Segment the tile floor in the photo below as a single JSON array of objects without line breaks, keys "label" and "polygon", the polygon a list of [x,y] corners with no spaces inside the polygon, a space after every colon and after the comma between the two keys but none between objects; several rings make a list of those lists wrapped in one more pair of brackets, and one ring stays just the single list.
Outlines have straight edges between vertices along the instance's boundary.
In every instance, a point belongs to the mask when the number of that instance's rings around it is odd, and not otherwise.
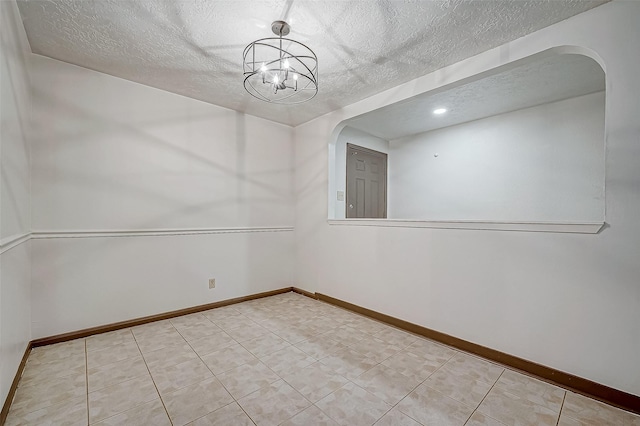
[{"label": "tile floor", "polygon": [[45,347],[35,348],[30,355],[7,420],[7,425],[229,425],[395,425],[400,426],[445,425],[546,425],[559,426],[596,425],[640,425],[640,417],[531,378],[503,367],[335,307],[292,293],[280,295]]}]

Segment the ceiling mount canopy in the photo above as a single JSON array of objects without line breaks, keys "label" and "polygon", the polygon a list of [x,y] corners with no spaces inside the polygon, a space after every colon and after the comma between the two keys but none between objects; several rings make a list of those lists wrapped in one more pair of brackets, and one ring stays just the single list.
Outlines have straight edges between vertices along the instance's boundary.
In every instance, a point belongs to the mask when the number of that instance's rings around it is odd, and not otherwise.
[{"label": "ceiling mount canopy", "polygon": [[283,21],[274,21],[271,28],[276,37],[260,39],[251,43],[244,49],[243,56],[244,87],[251,95],[259,99],[270,103],[285,104],[298,104],[312,99],[318,93],[318,65],[316,55],[309,47],[292,39],[284,38],[290,31],[290,25]]}]

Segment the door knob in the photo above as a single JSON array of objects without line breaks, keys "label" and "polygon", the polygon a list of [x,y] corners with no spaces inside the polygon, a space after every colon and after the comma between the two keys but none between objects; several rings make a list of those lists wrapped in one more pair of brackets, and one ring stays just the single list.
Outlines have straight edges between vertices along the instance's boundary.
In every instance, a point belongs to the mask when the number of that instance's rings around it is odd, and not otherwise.
[{"label": "door knob", "polygon": [[353,209],[353,205],[351,203],[349,206],[350,209]]}]

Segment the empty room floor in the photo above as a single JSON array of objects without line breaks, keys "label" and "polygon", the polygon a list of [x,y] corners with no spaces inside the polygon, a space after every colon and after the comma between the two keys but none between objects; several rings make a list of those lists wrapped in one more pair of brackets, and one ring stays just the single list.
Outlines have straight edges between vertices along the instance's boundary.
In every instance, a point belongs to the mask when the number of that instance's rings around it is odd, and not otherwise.
[{"label": "empty room floor", "polygon": [[339,308],[291,292],[167,320],[32,349],[7,419],[7,425],[165,425],[395,425],[553,425],[640,425],[640,417],[524,375],[501,366]]}]

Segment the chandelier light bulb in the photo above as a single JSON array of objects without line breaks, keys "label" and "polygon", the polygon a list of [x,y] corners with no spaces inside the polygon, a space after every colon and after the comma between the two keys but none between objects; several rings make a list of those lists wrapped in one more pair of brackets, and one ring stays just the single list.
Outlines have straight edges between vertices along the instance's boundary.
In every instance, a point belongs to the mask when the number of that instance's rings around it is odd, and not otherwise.
[{"label": "chandelier light bulb", "polygon": [[297,81],[298,79],[298,75],[297,74],[293,74],[293,79]]},{"label": "chandelier light bulb", "polygon": [[285,69],[289,69],[290,65],[290,64],[288,60],[289,59],[286,59],[283,64],[283,65]]}]

